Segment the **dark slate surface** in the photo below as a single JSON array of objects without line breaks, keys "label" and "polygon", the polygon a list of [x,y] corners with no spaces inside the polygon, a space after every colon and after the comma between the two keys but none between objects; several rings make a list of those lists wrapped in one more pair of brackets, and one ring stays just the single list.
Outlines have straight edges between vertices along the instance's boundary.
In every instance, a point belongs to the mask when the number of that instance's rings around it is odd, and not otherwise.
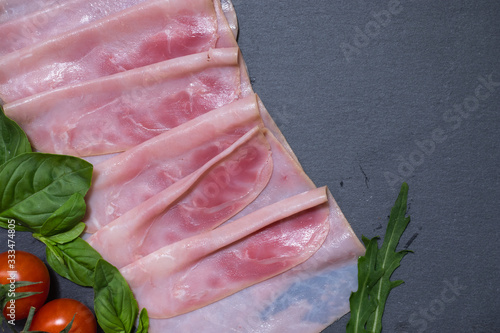
[{"label": "dark slate surface", "polygon": [[[409,248],[415,252],[404,259],[393,278],[407,281],[390,294],[383,323],[385,332],[499,332],[500,320],[498,245],[500,206],[499,148],[500,134],[500,2],[496,1],[333,1],[252,1],[234,0],[240,23],[239,42],[257,92],[277,122],[307,172],[317,185],[328,185],[356,233],[370,237],[383,234],[388,215],[402,180],[409,184],[411,222],[402,240],[401,248],[410,243]],[[325,332],[344,332],[348,315],[327,328]],[[476,88],[490,77],[495,82],[484,88]]]},{"label": "dark slate surface", "polygon": [[[497,332],[500,325],[498,225],[500,213],[499,191],[500,93],[500,1],[377,1],[262,1],[234,0],[240,23],[239,42],[257,92],[275,119],[309,175],[317,185],[328,185],[356,233],[370,237],[383,234],[388,215],[402,181],[408,181],[410,188],[409,213],[412,219],[401,245],[415,251],[404,259],[393,278],[407,281],[390,294],[384,318],[384,332]],[[51,297],[75,297],[92,307],[92,290],[80,288],[61,278],[54,279]],[[19,233],[17,237],[17,249],[27,249],[44,258],[44,247],[28,235]],[[348,315],[323,332],[345,332]],[[5,244],[5,233],[1,232],[0,243]]]}]

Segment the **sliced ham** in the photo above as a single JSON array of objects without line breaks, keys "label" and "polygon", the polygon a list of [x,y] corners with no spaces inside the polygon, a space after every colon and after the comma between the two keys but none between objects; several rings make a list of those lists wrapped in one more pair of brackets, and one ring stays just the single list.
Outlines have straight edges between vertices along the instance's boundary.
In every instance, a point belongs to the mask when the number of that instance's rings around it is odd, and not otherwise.
[{"label": "sliced ham", "polygon": [[239,63],[240,56],[237,48],[218,48],[204,52],[176,58],[120,73],[38,94],[4,105],[5,113],[19,124],[27,134],[33,146],[39,151],[80,156],[100,155],[124,151],[198,116],[209,111],[223,106],[250,94],[250,90],[244,81],[247,74],[243,64]]},{"label": "sliced ham", "polygon": [[[329,217],[328,215],[329,230],[328,235],[319,249],[308,260],[281,274],[247,288],[214,303],[182,315],[167,319],[151,319],[149,333],[159,333],[176,331],[183,332],[196,332],[213,333],[226,332],[257,333],[280,333],[284,331],[295,333],[318,333],[349,311],[349,296],[357,287],[357,258],[364,253],[364,249],[352,230],[329,191],[328,193]],[[151,265],[139,265],[141,261],[122,269],[123,273],[144,277]],[[143,293],[150,297],[148,287],[160,293],[161,287],[154,287],[156,280],[151,283],[145,283],[133,289],[140,300]],[[152,255],[148,256],[152,262],[159,259]]]},{"label": "sliced ham", "polygon": [[240,290],[284,272],[304,261],[314,254],[324,241],[328,233],[328,208],[325,188],[320,188],[298,195],[256,211],[238,220],[209,232],[194,236],[165,247],[121,269],[121,273],[129,283],[140,306],[147,307],[150,318],[169,318],[197,309],[226,297]]},{"label": "sliced ham", "polygon": [[[57,1],[53,0],[41,8],[37,8],[36,3],[40,1],[25,1],[26,4],[31,3],[34,11],[29,13],[19,14],[19,17],[13,14],[8,22],[3,22],[0,15],[0,35],[4,37],[0,41],[0,56],[43,41],[50,38],[63,34],[69,31],[116,13],[148,0],[124,0],[120,1],[108,0],[73,0]],[[222,2],[222,10],[227,18],[230,27],[236,38],[237,30],[237,23],[234,9],[230,1],[227,0]]]},{"label": "sliced ham", "polygon": [[145,2],[58,36],[8,54],[0,58],[0,98],[7,103],[45,91],[75,83],[89,80],[185,55],[206,51],[210,48],[236,46],[234,36],[221,10],[216,10],[216,6],[220,7],[220,3],[209,0],[150,0]]},{"label": "sliced ham", "polygon": [[88,233],[93,233],[102,227],[176,182],[194,172],[230,146],[248,131],[254,127],[262,124],[260,117],[256,96],[252,95],[221,108],[207,113],[141,144],[123,153],[117,155],[99,164],[95,165],[91,190],[86,197],[88,205],[87,216],[85,220]]},{"label": "sliced ham", "polygon": [[[0,33],[3,37],[0,41],[0,56],[37,43],[47,39],[115,13],[142,2],[146,0],[127,0],[123,1],[103,0],[67,0],[63,2],[53,0],[44,7],[11,20],[0,25]],[[26,1],[34,4],[38,1]]]},{"label": "sliced ham", "polygon": [[117,267],[122,267],[164,246],[206,231],[213,229],[237,213],[255,199],[267,184],[271,175],[273,167],[270,148],[261,130],[256,126],[232,145],[195,172],[172,185],[165,190],[152,197],[105,226],[92,235],[88,241],[104,258]]}]

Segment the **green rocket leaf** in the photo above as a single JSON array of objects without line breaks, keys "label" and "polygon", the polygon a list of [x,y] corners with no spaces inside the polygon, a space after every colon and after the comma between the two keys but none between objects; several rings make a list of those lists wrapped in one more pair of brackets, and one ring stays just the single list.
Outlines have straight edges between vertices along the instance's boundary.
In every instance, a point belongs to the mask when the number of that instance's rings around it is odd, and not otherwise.
[{"label": "green rocket leaf", "polygon": [[407,253],[412,251],[406,250],[395,252],[402,235],[410,221],[410,217],[406,217],[408,190],[408,185],[403,183],[398,197],[392,209],[383,242],[382,247],[378,249],[378,236],[370,239],[363,237],[363,241],[367,247],[365,255],[359,258],[358,263],[358,290],[350,295],[351,316],[346,328],[347,333],[356,333],[360,332],[365,333],[379,333],[382,329],[382,318],[386,302],[389,294],[392,289],[403,283],[401,280],[391,281],[390,279],[394,271],[400,266],[400,262]]}]

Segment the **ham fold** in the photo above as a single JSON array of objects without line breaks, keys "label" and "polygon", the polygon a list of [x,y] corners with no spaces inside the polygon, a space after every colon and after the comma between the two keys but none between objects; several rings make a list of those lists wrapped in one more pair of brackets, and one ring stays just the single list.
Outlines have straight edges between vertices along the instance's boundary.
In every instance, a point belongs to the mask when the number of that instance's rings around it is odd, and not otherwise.
[{"label": "ham fold", "polygon": [[[284,331],[295,333],[318,333],[349,311],[349,296],[357,287],[357,258],[364,253],[364,249],[352,230],[329,191],[327,191],[329,212],[328,218],[329,228],[327,237],[319,249],[306,261],[281,274],[242,290],[219,301],[193,311],[167,319],[150,319],[149,333],[160,333],[173,331],[215,333],[224,332],[280,333]],[[122,269],[122,273],[140,276],[152,267],[148,265],[139,266],[137,262]],[[145,283],[133,289],[138,296],[139,290],[149,297],[150,288],[162,288]],[[161,259],[152,254],[146,258],[152,262]],[[159,286],[168,287],[159,283]],[[140,294],[137,298],[142,299]]]},{"label": "ham fold", "polygon": [[258,196],[269,181],[273,168],[270,148],[261,130],[257,126],[244,135],[232,145],[192,174],[182,179],[105,226],[92,235],[88,241],[104,258],[117,267],[122,267],[164,246],[213,229],[240,211]]},{"label": "ham fold", "polygon": [[194,236],[165,247],[121,269],[121,273],[129,283],[140,306],[147,307],[150,318],[168,318],[191,311],[219,300],[247,287],[286,271],[307,259],[317,251],[328,234],[328,211],[326,188],[319,188],[287,199],[254,212],[238,220],[209,232]]},{"label": "ham fold", "polygon": [[206,51],[211,48],[237,46],[233,33],[221,9],[219,1],[203,0],[150,0],[66,33],[0,57],[0,98],[7,103],[45,91],[71,84],[85,81],[185,55]]},{"label": "ham fold", "polygon": [[255,95],[251,95],[221,108],[209,112],[143,143],[129,150],[94,166],[92,186],[86,197],[88,208],[85,220],[87,226],[86,232],[93,233],[102,227],[176,182],[194,172],[231,145],[253,127],[262,125],[259,113],[259,106]]},{"label": "ham fold", "polygon": [[5,113],[19,124],[27,134],[33,146],[39,151],[80,156],[88,156],[114,153],[129,149],[168,130],[210,111],[250,94],[251,90],[245,80],[247,76],[244,64],[239,62],[240,58],[238,48],[218,48],[204,52],[176,58],[120,73],[38,94],[4,105]]}]

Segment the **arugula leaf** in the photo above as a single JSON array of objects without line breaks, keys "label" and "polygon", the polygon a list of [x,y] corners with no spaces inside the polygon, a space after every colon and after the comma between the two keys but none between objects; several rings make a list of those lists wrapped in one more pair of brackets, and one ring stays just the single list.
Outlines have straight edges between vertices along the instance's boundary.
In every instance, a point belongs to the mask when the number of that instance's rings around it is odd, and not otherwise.
[{"label": "arugula leaf", "polygon": [[378,236],[370,239],[363,237],[363,241],[367,247],[365,255],[358,259],[358,290],[350,295],[351,316],[346,328],[346,333],[361,332],[379,333],[382,329],[382,317],[387,299],[391,290],[404,282],[400,280],[391,282],[390,278],[395,270],[400,266],[400,263],[404,256],[411,251],[405,250],[396,252],[397,245],[410,220],[406,215],[407,207],[408,185],[403,183],[397,199],[392,209],[383,242],[382,247],[378,249]]},{"label": "arugula leaf", "polygon": [[140,314],[139,319],[139,323],[136,333],[148,333],[149,327],[149,322],[148,313],[146,308],[143,308]]},{"label": "arugula leaf", "polygon": [[7,117],[5,115],[2,107],[0,105],[0,166],[6,162],[16,156],[27,152],[31,152],[31,146],[26,135],[22,129],[13,121]]},{"label": "arugula leaf", "polygon": [[123,332],[127,333],[131,332],[139,311],[137,302],[134,297],[130,288],[118,269],[109,263],[103,260],[99,260],[95,269],[94,286],[95,297],[94,298],[94,308],[98,322],[102,329],[107,333]]},{"label": "arugula leaf", "polygon": [[27,153],[17,156],[0,166],[0,182],[3,186],[0,190],[0,216],[14,218],[19,225],[18,230],[40,232],[41,227],[48,218],[58,209],[67,202],[74,193],[85,195],[90,186],[93,168],[91,164],[79,158],[68,156],[37,153]]},{"label": "arugula leaf", "polygon": [[365,333],[370,332],[365,329],[364,325],[357,325],[357,323],[366,323],[375,311],[378,304],[376,300],[370,297],[370,289],[379,281],[383,274],[383,270],[375,268],[378,254],[378,237],[375,237],[369,240],[363,236],[363,241],[367,247],[366,254],[358,259],[358,278],[359,284],[357,292],[352,293],[349,299],[351,307],[351,320],[348,322],[346,331],[356,333],[360,332]]},{"label": "arugula leaf", "polygon": [[77,284],[88,287],[92,287],[94,284],[94,274],[97,263],[102,258],[100,254],[81,238],[77,238],[70,242],[62,244],[55,243],[48,239],[38,235],[32,235],[47,245],[46,250],[46,257],[49,264],[58,274]]},{"label": "arugula leaf", "polygon": [[40,233],[44,236],[51,236],[71,230],[83,219],[86,211],[86,204],[83,195],[79,193],[74,193],[69,199],[50,216],[43,224],[40,229]]}]

